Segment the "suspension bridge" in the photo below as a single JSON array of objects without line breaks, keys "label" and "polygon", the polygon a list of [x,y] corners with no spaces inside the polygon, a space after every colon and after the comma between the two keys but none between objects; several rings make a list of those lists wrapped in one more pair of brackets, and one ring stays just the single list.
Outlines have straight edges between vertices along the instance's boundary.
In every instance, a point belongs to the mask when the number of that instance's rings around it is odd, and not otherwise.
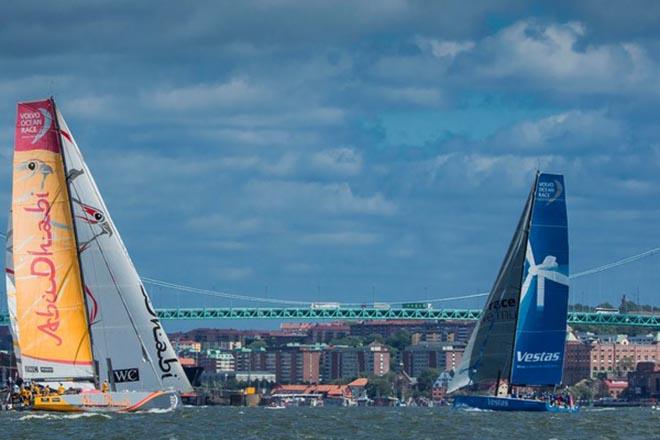
[{"label": "suspension bridge", "polygon": [[[317,303],[244,295],[199,288],[148,277],[142,277],[143,282],[162,289],[212,297],[232,301],[239,301],[270,305],[251,307],[195,307],[191,308],[173,307],[155,309],[161,320],[261,320],[265,319],[288,320],[462,320],[467,321],[480,319],[481,309],[464,309],[439,307],[430,305],[446,302],[452,302],[488,296],[487,292],[458,296],[412,301],[371,304],[349,303]],[[619,313],[615,311],[599,312],[568,312],[568,324],[578,324],[604,326],[634,326],[660,330],[660,314],[640,312]],[[660,246],[641,253],[570,275],[571,280],[606,272],[660,253]],[[9,317],[6,311],[0,313],[0,325],[9,325]],[[423,304],[424,308],[410,308],[404,303]],[[6,238],[1,232],[0,238]]]},{"label": "suspension bridge", "polygon": [[[161,320],[223,320],[232,319],[236,320],[255,319],[300,320],[458,320],[469,321],[478,320],[481,314],[481,310],[473,309],[427,309],[423,310],[395,309],[386,310],[370,308],[339,308],[331,310],[322,310],[307,308],[263,308],[257,307],[247,308],[220,307],[216,308],[164,308],[156,309],[157,314]],[[644,327],[660,330],[660,315],[631,313],[624,314],[615,313],[568,312],[568,324],[576,324],[606,326],[625,326]],[[0,325],[9,325],[9,316],[5,313],[0,316]]]}]

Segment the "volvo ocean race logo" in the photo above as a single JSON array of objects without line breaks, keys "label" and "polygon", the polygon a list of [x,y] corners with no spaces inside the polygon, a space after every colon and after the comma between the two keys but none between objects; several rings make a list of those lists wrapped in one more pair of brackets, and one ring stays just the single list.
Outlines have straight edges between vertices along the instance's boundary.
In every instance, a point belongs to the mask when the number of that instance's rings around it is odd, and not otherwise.
[{"label": "volvo ocean race logo", "polygon": [[535,353],[516,351],[516,359],[518,363],[531,363],[552,362],[556,362],[560,360],[560,352],[539,352]]},{"label": "volvo ocean race logo", "polygon": [[537,200],[542,201],[546,201],[548,205],[552,203],[560,198],[563,192],[563,186],[560,181],[555,179],[554,181],[550,182],[544,181],[538,183],[537,194],[536,193]]},{"label": "volvo ocean race logo", "polygon": [[20,133],[22,137],[33,136],[31,144],[34,144],[44,137],[44,136],[52,126],[52,118],[48,110],[41,107],[34,111],[23,112],[19,114],[19,121]]}]

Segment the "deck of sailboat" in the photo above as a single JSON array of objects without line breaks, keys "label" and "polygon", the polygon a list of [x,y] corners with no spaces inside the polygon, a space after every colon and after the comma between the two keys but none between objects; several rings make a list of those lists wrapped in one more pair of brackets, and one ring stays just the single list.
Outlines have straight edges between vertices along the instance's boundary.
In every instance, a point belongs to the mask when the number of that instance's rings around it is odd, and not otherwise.
[{"label": "deck of sailboat", "polygon": [[548,412],[563,413],[573,413],[578,411],[580,407],[574,406],[558,406],[542,400],[527,399],[510,397],[488,396],[471,395],[469,396],[456,396],[452,405],[456,408],[472,408],[485,410],[502,411]]},{"label": "deck of sailboat", "polygon": [[180,399],[175,391],[158,391],[154,392],[140,391],[122,391],[112,392],[98,392],[44,396],[35,398],[31,409],[39,411],[72,412],[129,412],[155,410],[168,410],[178,408],[181,404]]}]

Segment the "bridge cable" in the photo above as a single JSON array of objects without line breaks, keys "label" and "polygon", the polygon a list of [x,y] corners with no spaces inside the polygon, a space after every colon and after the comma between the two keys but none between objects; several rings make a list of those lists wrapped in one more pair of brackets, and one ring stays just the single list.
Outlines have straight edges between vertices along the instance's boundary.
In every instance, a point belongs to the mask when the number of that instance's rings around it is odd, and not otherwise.
[{"label": "bridge cable", "polygon": [[[240,300],[250,302],[257,302],[298,306],[302,305],[309,306],[311,302],[258,297],[246,295],[234,294],[230,293],[198,288],[147,277],[141,277],[143,282],[149,284],[170,289],[226,299]],[[660,253],[660,246],[638,254],[618,260],[614,262],[603,265],[570,275],[571,280],[602,272],[637,261],[650,256]],[[480,293],[459,296],[438,298],[433,299],[397,301],[383,303],[390,305],[396,305],[415,302],[426,303],[431,303],[461,300],[482,297],[489,295],[489,291]],[[348,306],[361,305],[364,303],[338,303],[339,305]],[[7,237],[5,233],[0,232],[0,238],[6,239]]]}]

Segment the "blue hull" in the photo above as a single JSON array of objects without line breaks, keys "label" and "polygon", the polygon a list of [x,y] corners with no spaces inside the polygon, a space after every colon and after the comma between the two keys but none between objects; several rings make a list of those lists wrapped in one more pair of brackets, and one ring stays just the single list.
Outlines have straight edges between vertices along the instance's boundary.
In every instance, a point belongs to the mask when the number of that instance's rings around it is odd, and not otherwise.
[{"label": "blue hull", "polygon": [[578,407],[558,407],[543,401],[523,399],[507,397],[481,396],[456,396],[452,405],[456,408],[474,408],[486,410],[503,411],[517,411],[540,412],[565,413],[573,413],[578,411]]}]

